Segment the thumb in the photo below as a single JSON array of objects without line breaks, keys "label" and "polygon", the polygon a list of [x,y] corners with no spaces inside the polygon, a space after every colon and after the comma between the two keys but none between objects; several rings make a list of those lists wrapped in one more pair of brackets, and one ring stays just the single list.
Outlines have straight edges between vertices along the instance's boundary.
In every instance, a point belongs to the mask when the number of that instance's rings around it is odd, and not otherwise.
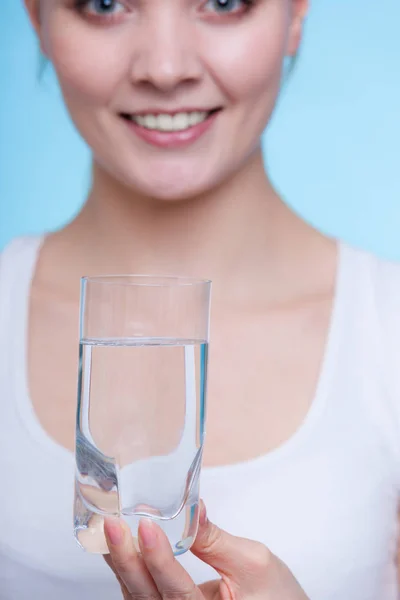
[{"label": "thumb", "polygon": [[274,555],[261,543],[231,535],[210,522],[207,517],[205,505],[201,502],[198,534],[191,549],[192,553],[215,569],[223,578],[227,578],[241,587],[242,590],[259,590],[261,582],[265,582],[267,575],[274,563]]}]

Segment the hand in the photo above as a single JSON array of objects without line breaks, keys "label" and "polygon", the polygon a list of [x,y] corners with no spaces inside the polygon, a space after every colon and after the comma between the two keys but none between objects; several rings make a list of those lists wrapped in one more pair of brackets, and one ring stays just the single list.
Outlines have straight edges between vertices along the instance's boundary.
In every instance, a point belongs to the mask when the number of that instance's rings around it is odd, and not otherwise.
[{"label": "hand", "polygon": [[209,522],[203,505],[201,510],[199,531],[191,551],[200,559],[214,568],[222,579],[196,586],[187,572],[174,557],[170,544],[164,533],[155,523],[145,519],[141,521],[138,534],[140,550],[140,555],[135,548],[130,530],[123,521],[106,519],[105,524],[105,531],[110,554],[105,558],[118,579],[125,600],[302,600],[308,600],[304,592],[287,567],[264,546],[260,543],[230,535]]}]

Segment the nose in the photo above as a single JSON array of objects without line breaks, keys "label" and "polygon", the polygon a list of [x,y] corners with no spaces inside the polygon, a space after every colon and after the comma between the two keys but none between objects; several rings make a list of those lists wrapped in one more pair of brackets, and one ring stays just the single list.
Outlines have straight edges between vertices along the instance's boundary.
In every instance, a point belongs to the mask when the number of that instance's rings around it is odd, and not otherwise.
[{"label": "nose", "polygon": [[141,31],[139,35],[133,43],[135,48],[131,69],[131,78],[134,84],[150,84],[159,91],[170,92],[183,83],[192,83],[201,79],[203,69],[196,45],[196,40],[189,23],[184,22],[183,18],[169,10],[159,10],[157,16],[142,24]]}]

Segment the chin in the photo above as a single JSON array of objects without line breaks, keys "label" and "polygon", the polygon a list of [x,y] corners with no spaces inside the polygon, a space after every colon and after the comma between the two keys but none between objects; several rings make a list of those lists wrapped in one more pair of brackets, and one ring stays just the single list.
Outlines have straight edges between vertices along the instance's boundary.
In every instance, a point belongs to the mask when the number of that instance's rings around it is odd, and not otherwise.
[{"label": "chin", "polygon": [[190,201],[208,192],[214,187],[211,182],[200,184],[194,184],[193,180],[185,182],[185,180],[177,180],[173,181],[157,182],[157,185],[150,182],[142,182],[141,186],[139,182],[130,182],[129,186],[132,191],[154,200],[167,203]]},{"label": "chin", "polygon": [[125,171],[125,173],[114,173],[114,177],[130,192],[149,199],[164,202],[182,202],[188,200],[192,200],[214,189],[224,178],[223,174],[219,174],[206,169],[201,168],[187,170],[183,168],[178,169],[163,170],[155,168],[138,173],[134,173],[133,169]]}]

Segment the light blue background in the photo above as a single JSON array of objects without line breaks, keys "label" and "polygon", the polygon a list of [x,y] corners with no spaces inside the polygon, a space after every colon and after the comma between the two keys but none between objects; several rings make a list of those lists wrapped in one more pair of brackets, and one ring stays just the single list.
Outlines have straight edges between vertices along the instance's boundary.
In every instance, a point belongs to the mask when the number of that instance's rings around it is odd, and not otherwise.
[{"label": "light blue background", "polygon": [[[298,68],[283,96],[265,145],[272,175],[280,190],[293,207],[321,229],[389,257],[400,259],[400,1],[393,0],[314,0],[306,31],[305,41]],[[88,182],[90,164],[88,152],[68,121],[51,74],[40,84],[37,80],[38,52],[22,6],[22,0],[1,0],[0,35],[0,185],[0,248],[15,235],[37,232],[58,227],[74,215],[83,201]]]}]

